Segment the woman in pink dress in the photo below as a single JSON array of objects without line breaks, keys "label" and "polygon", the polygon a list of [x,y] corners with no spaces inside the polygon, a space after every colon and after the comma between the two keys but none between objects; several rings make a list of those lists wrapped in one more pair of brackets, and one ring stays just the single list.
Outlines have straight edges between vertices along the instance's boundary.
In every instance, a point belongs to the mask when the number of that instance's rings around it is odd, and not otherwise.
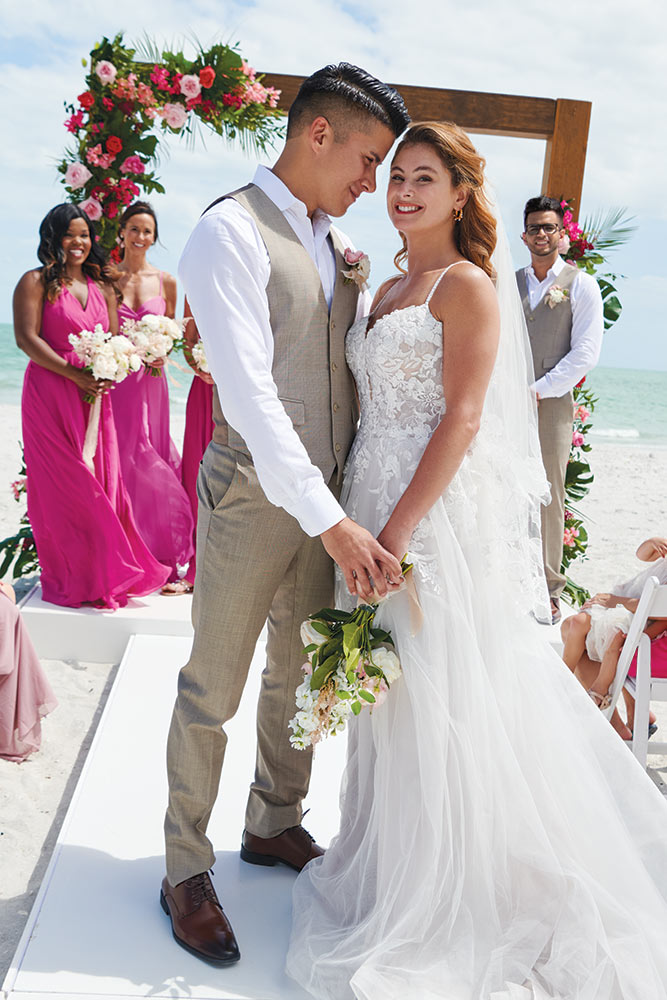
[{"label": "woman in pink dress", "polygon": [[[166,373],[156,366],[159,378],[145,368],[119,385],[111,396],[118,438],[122,473],[139,530],[156,559],[170,567],[170,581],[178,581],[178,566],[186,566],[192,554],[193,522],[189,500],[181,484],[181,461],[169,433],[169,400]],[[116,282],[124,298],[118,307],[119,328],[127,320],[138,320],[148,314],[174,316],[177,292],[175,278],[154,268],[147,260],[147,252],[158,238],[157,220],[151,205],[138,201],[129,206],[121,216],[119,226],[121,259]]]},{"label": "woman in pink dress", "polygon": [[0,757],[10,761],[21,762],[41,746],[41,719],[52,711],[57,705],[57,701],[40,663],[26,627],[16,606],[13,587],[0,581]]},{"label": "woman in pink dress", "polygon": [[[185,352],[186,358],[195,375],[190,389],[186,406],[186,413],[181,474],[181,481],[190,501],[194,524],[193,539],[193,546],[196,547],[196,529],[198,502],[196,485],[200,462],[213,434],[212,400],[214,380],[210,374],[201,370],[192,356],[191,349],[200,339],[194,319],[191,318],[184,331],[184,336],[187,346]],[[181,585],[193,589],[196,572],[196,557],[194,552]],[[192,316],[186,299],[184,312],[186,317]],[[168,583],[167,587],[176,586]]]},{"label": "woman in pink dress", "polygon": [[[116,331],[116,298],[102,255],[95,242],[92,224],[80,206],[65,203],[52,209],[41,223],[38,256],[44,267],[27,272],[18,283],[14,296],[14,325],[17,344],[31,359],[26,369],[22,400],[23,443],[27,474],[28,511],[40,562],[43,599],[55,604],[76,607],[86,604],[114,608],[127,604],[128,597],[146,595],[161,587],[170,572],[154,558],[138,532],[120,472],[119,455],[108,384],[96,381],[81,365],[69,342],[68,335],[100,325],[106,330]],[[82,397],[102,394],[97,445],[92,472],[84,461],[82,451],[91,407]]]}]

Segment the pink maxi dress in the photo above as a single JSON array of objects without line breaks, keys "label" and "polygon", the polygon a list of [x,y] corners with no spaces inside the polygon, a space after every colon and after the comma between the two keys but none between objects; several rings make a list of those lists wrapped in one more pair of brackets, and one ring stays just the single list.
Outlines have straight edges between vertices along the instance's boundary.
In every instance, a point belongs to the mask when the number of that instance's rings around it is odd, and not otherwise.
[{"label": "pink maxi dress", "polygon": [[[169,575],[169,569],[154,558],[137,529],[122,478],[110,394],[102,395],[97,449],[92,474],[81,457],[91,406],[84,402],[76,384],[30,360],[26,370],[22,399],[23,444],[27,471],[28,512],[40,562],[43,599],[49,602],[74,608],[86,604],[115,609],[126,604],[129,597],[146,595],[162,587]],[[68,341],[69,334],[92,328],[99,322],[106,330],[109,326],[106,300],[97,285],[88,278],[88,298],[85,309],[66,287],[55,302],[44,303],[41,337],[63,358],[75,365],[81,366]]]},{"label": "pink maxi dress", "polygon": [[201,459],[212,437],[213,432],[212,401],[213,387],[195,375],[190,389],[186,406],[186,415],[181,473],[181,480],[190,502],[194,525],[193,537],[193,553],[185,578],[187,582],[194,584],[196,572],[196,558],[194,550],[196,543],[196,530],[198,503],[196,484]]},{"label": "pink maxi dress", "polygon": [[[177,450],[170,437],[169,424],[169,398],[165,369],[158,378],[143,369],[118,385],[112,393],[112,404],[118,439],[123,480],[131,500],[135,519],[142,536],[156,559],[170,568],[170,581],[178,578],[177,565],[185,566],[193,553],[193,519],[189,499],[181,483],[181,461]],[[118,308],[119,328],[127,320],[137,321],[147,314],[165,315],[166,302],[162,294],[162,274],[160,274],[160,294],[146,301],[135,311],[123,301]]]},{"label": "pink maxi dress", "polygon": [[57,701],[41,665],[18,608],[0,588],[0,757],[10,761],[21,762],[40,747],[41,739],[41,719],[57,706]]}]

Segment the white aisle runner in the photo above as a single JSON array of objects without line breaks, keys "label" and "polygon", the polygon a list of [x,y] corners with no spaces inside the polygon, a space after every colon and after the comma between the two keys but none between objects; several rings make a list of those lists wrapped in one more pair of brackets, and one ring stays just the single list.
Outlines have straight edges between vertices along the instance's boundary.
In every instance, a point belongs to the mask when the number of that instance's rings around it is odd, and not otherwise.
[{"label": "white aisle runner", "polygon": [[[284,975],[283,967],[290,926],[291,890],[295,875],[286,867],[262,868],[241,863],[238,852],[248,787],[254,770],[256,700],[265,652],[264,642],[259,642],[241,708],[228,727],[229,743],[218,802],[208,830],[218,852],[213,881],[239,941],[242,961],[227,969],[216,969],[189,955],[172,940],[169,921],[158,904],[159,886],[164,873],[162,823],[166,801],[165,746],[179,667],[187,660],[191,640],[182,637],[137,635],[131,638],[48,870],[4,986],[5,996],[14,1000],[122,1000],[139,997],[256,1000],[303,1000],[307,995]],[[345,737],[336,737],[318,747],[308,802],[312,809],[304,825],[326,846],[338,827],[338,789],[345,756]]]}]

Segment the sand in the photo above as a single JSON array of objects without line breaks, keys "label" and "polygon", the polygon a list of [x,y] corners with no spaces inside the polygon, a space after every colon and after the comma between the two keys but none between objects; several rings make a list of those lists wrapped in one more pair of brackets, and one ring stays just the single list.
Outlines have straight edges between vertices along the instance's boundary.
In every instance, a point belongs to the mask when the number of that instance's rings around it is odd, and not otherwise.
[{"label": "sand", "polygon": [[[0,760],[0,982],[7,970],[49,858],[114,676],[116,665],[45,660],[44,665],[60,705],[43,723],[42,749],[21,765]],[[633,552],[644,538],[654,534],[667,535],[667,444],[663,447],[642,448],[624,445],[596,444],[590,458],[596,479],[589,496],[579,506],[589,518],[590,556],[569,568],[571,577],[593,592],[611,590],[614,583],[635,574],[641,567]],[[18,406],[0,405],[3,432],[0,449],[0,539],[16,531],[23,508],[12,497],[8,484],[17,477],[20,465],[20,420]],[[177,415],[173,429],[174,440],[181,445],[183,424],[182,414]],[[663,734],[667,728],[667,706],[659,713]],[[653,759],[662,768],[666,761]]]}]

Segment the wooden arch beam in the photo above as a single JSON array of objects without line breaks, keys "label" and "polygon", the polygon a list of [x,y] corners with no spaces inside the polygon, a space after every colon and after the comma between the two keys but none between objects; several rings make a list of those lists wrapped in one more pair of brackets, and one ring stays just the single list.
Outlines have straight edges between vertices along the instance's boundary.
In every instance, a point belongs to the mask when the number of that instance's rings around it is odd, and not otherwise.
[{"label": "wooden arch beam", "polygon": [[[564,197],[572,200],[575,219],[578,214],[583,183],[591,108],[590,102],[443,89],[393,84],[403,97],[413,120],[430,120],[453,121],[469,132],[474,133],[547,140],[541,193],[559,198]],[[281,90],[280,108],[289,110],[304,77],[267,73],[262,83]]]}]

